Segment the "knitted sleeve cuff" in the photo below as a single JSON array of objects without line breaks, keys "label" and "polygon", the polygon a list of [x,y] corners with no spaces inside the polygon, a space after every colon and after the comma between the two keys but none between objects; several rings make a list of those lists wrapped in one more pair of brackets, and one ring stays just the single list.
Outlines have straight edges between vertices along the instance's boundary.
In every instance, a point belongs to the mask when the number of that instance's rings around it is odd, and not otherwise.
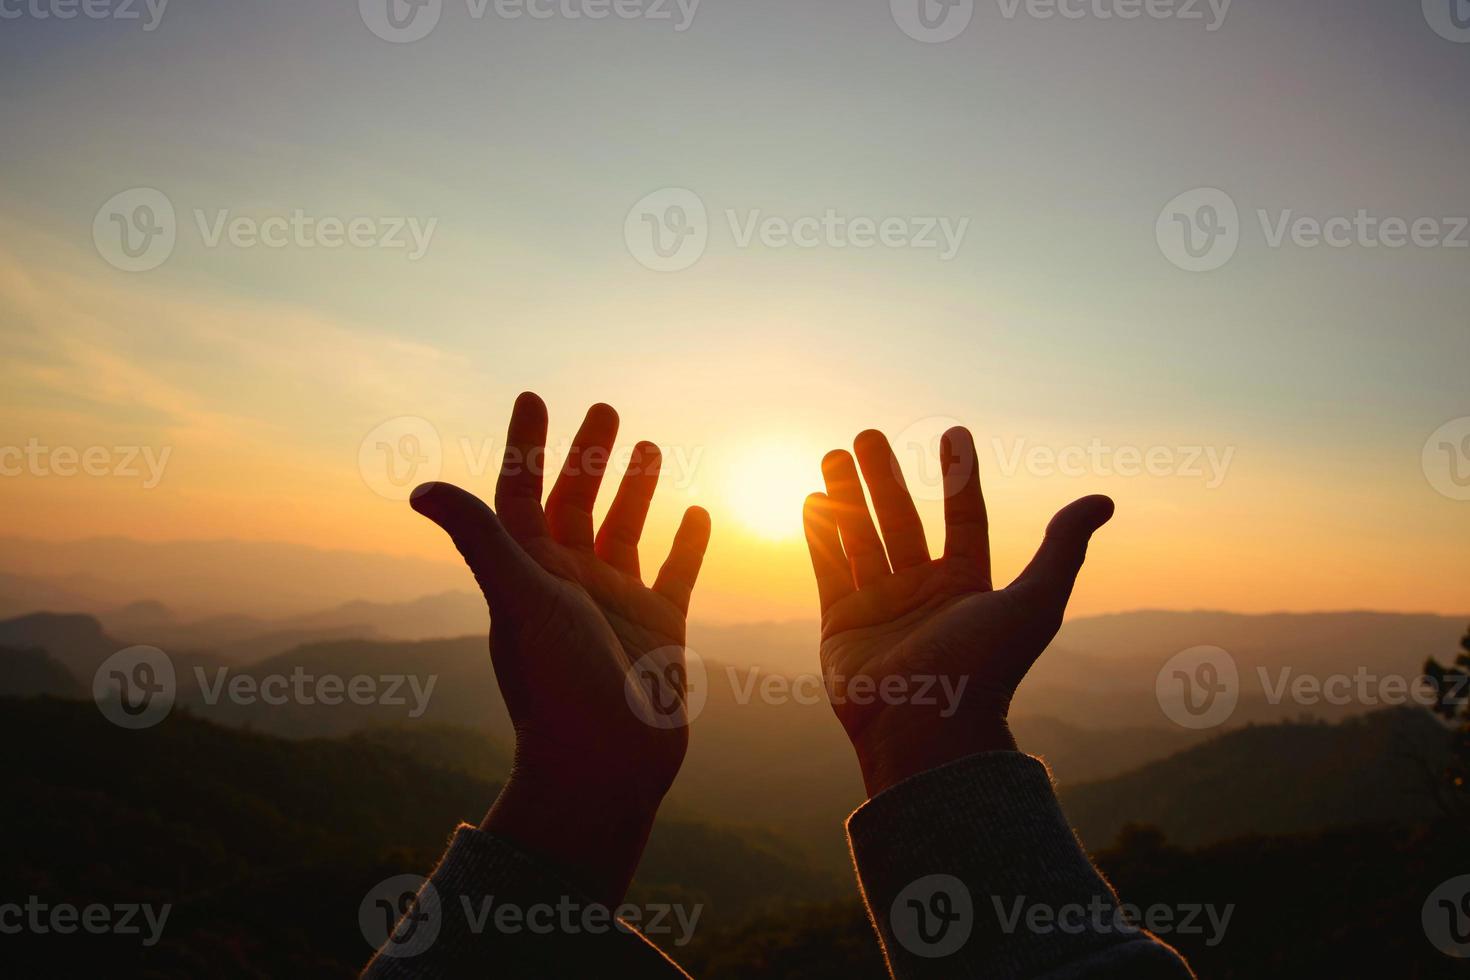
[{"label": "knitted sleeve cuff", "polygon": [[687,975],[613,910],[589,900],[510,841],[462,823],[455,832],[447,850],[431,876],[418,885],[416,899],[402,902],[403,915],[362,975],[371,980],[402,980],[406,978],[587,976],[603,974],[687,979]]},{"label": "knitted sleeve cuff", "polygon": [[1016,752],[988,752],[967,757],[907,779],[868,801],[849,818],[846,828],[862,891],[895,977],[904,980],[942,976],[1035,977],[1090,958],[1099,968],[1109,949],[1139,942],[1158,946],[1158,953],[1174,961],[1174,976],[1190,976],[1173,952],[1120,917],[1116,894],[1089,861],[1061,810],[1047,769],[1038,759]]}]

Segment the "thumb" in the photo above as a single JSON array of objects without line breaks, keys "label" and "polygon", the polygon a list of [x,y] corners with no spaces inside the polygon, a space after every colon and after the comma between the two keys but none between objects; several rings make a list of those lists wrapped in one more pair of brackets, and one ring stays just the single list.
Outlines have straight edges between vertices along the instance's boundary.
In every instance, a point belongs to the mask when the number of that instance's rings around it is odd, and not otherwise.
[{"label": "thumb", "polygon": [[517,582],[524,584],[529,558],[509,534],[491,509],[475,495],[450,484],[436,482],[419,485],[410,494],[410,504],[415,511],[430,519],[448,534],[473,574],[493,612],[512,597],[518,587]]},{"label": "thumb", "polygon": [[1113,516],[1115,503],[1107,496],[1093,495],[1074,501],[1056,514],[1048,525],[1044,539],[1036,554],[1017,580],[1059,593],[1064,603],[1070,593],[1086,556],[1087,547],[1092,534]]}]

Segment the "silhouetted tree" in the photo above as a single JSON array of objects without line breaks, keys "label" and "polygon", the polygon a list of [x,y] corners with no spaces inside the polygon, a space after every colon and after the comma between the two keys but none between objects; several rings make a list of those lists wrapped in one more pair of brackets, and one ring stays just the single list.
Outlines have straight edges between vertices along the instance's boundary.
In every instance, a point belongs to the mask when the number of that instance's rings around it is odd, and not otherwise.
[{"label": "silhouetted tree", "polygon": [[1438,715],[1456,725],[1451,735],[1451,758],[1437,778],[1435,789],[1438,801],[1447,814],[1458,821],[1470,821],[1470,629],[1460,641],[1462,651],[1448,667],[1429,657],[1424,667],[1424,674],[1434,688],[1436,700],[1431,709]]}]

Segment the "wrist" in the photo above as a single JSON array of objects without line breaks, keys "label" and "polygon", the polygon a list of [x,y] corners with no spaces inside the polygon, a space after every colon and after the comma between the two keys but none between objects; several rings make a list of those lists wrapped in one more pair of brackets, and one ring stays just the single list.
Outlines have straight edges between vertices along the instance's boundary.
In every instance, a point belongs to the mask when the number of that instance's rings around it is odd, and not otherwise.
[{"label": "wrist", "polygon": [[1016,752],[1018,748],[1004,713],[961,718],[929,719],[927,724],[903,723],[912,719],[893,719],[898,723],[876,724],[853,741],[868,797],[873,797],[908,778],[969,756],[984,752],[999,751]]},{"label": "wrist", "polygon": [[639,862],[653,824],[661,797],[649,801],[624,783],[595,778],[569,779],[516,768],[480,825],[480,829],[506,839],[541,860],[565,880],[583,890],[593,900],[611,907],[621,902]]}]

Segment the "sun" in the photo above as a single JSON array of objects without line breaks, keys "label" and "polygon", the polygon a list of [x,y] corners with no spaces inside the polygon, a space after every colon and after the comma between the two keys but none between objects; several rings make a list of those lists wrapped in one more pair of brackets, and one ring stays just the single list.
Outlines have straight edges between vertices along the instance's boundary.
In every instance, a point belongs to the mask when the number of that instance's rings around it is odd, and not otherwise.
[{"label": "sun", "polygon": [[820,456],[789,443],[771,441],[750,446],[731,455],[723,481],[727,505],[735,518],[750,532],[758,537],[773,541],[798,537],[802,532],[802,506],[807,493],[821,489]]}]

